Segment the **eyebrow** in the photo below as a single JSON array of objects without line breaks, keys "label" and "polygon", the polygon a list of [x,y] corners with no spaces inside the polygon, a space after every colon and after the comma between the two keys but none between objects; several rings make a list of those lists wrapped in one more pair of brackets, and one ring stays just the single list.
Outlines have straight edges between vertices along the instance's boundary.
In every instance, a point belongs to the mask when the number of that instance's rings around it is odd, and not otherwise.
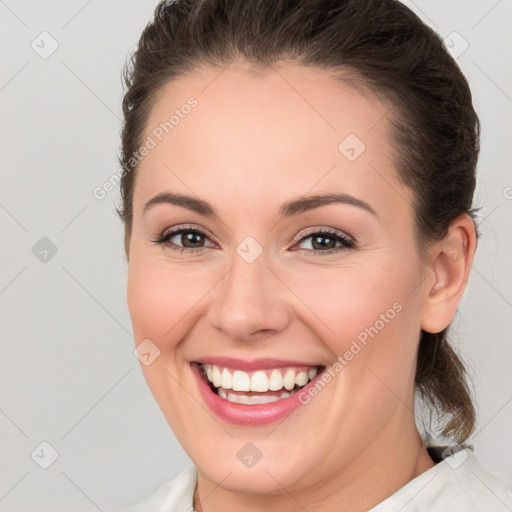
[{"label": "eyebrow", "polygon": [[[346,194],[316,194],[318,195],[302,196],[285,203],[279,208],[279,220],[288,217],[294,216],[323,206],[337,203],[346,204],[358,207],[365,210],[378,217],[374,209],[366,202],[353,196]],[[143,208],[143,214],[158,204],[170,204],[183,207],[207,217],[217,216],[215,209],[206,201],[190,196],[166,192],[162,192],[146,202]]]}]

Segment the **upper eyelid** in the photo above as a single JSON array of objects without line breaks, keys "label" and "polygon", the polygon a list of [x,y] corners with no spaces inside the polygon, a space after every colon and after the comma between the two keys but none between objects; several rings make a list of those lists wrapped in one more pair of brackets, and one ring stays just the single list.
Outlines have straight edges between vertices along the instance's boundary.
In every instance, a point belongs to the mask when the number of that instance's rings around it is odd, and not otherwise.
[{"label": "upper eyelid", "polygon": [[[304,237],[319,232],[331,232],[334,234],[338,234],[353,239],[355,238],[343,231],[333,228],[322,227],[316,226],[312,226],[314,227],[305,228],[300,231],[294,238],[294,242],[300,240]],[[209,231],[204,228],[194,225],[187,224],[185,225],[178,225],[169,229],[165,229],[165,230],[161,232],[161,236],[163,236],[183,230],[198,231],[216,240],[218,239],[209,233]]]},{"label": "upper eyelid", "polygon": [[161,234],[157,237],[166,237],[170,235],[176,236],[181,231],[195,231],[199,232],[217,243],[219,243],[217,238],[210,233],[209,231],[204,228],[193,225],[188,224],[184,225],[178,225],[174,227],[165,230],[161,232]]},{"label": "upper eyelid", "polygon": [[350,240],[356,243],[356,239],[354,237],[347,233],[338,229],[322,227],[314,227],[310,228],[306,228],[302,230],[294,237],[294,241],[300,241],[305,238],[317,233],[327,232],[329,234],[336,235]]}]

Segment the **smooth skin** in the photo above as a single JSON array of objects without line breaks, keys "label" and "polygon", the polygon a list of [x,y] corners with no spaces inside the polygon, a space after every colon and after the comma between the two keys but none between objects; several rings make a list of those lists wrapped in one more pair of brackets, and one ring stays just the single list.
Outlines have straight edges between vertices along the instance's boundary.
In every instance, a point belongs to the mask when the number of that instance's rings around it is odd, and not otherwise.
[{"label": "smooth skin", "polygon": [[[142,138],[147,137],[192,95],[199,102],[139,163],[133,200],[133,223],[129,244],[128,301],[136,345],[148,338],[160,349],[160,355],[151,365],[142,367],[146,381],[177,438],[198,469],[195,509],[210,512],[362,511],[371,508],[434,465],[425,448],[414,421],[414,376],[420,329],[437,333],[449,325],[466,285],[477,241],[472,218],[463,214],[452,225],[445,239],[431,246],[423,266],[414,236],[413,193],[398,180],[388,122],[394,111],[388,104],[314,69],[287,62],[258,72],[241,61],[226,68],[204,68],[161,87]],[[188,363],[206,356],[227,356],[250,360],[264,358],[292,359],[329,367],[361,333],[397,302],[403,307],[316,396],[278,423],[258,427],[232,425],[214,416],[203,401]],[[374,213],[353,204],[333,203],[278,220],[280,206],[294,198],[327,193],[348,194],[370,205]],[[161,192],[187,195],[208,202],[217,214],[208,216],[174,204],[157,204],[143,213],[144,204]],[[337,147],[350,134],[355,134],[367,148],[352,162]],[[250,264],[235,249],[250,235],[264,251]],[[203,230],[207,236],[175,235],[164,245],[151,242],[160,235],[183,226]],[[255,465],[248,469],[236,454],[249,441],[263,454]],[[319,245],[316,233],[324,228],[356,241],[352,249],[328,235]]]}]

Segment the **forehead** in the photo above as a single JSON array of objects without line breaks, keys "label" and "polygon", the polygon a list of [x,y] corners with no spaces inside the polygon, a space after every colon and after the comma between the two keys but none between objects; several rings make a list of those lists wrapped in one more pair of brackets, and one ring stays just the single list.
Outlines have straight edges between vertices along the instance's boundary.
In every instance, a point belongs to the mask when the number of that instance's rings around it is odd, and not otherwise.
[{"label": "forehead", "polygon": [[393,163],[394,152],[389,132],[390,107],[369,94],[316,69],[293,65],[283,65],[258,70],[243,63],[226,68],[207,68],[190,73],[165,85],[158,91],[142,139],[153,141],[154,146],[139,164],[137,183],[139,203],[167,188],[184,193],[210,197],[218,195],[218,200],[243,197],[244,206],[256,205],[262,195],[285,199],[292,195],[337,189],[349,194],[370,196],[382,193],[383,175],[398,188]]},{"label": "forehead", "polygon": [[[200,111],[202,121],[215,116],[218,127],[232,130],[225,135],[230,135],[238,129],[244,128],[244,133],[254,135],[258,133],[279,131],[280,126],[295,127],[289,135],[295,138],[301,131],[304,136],[313,137],[317,131],[324,135],[335,131],[339,137],[347,128],[364,135],[381,123],[381,129],[376,132],[381,135],[386,124],[381,122],[391,109],[371,93],[367,83],[354,77],[340,75],[340,80],[336,80],[332,74],[315,68],[289,64],[281,64],[266,68],[255,68],[246,63],[236,63],[224,68],[202,68],[180,77],[164,85],[156,92],[146,129],[147,133],[170,118],[173,112],[181,113],[189,99],[194,97],[198,104],[193,113]],[[295,121],[303,121],[299,127]]]}]

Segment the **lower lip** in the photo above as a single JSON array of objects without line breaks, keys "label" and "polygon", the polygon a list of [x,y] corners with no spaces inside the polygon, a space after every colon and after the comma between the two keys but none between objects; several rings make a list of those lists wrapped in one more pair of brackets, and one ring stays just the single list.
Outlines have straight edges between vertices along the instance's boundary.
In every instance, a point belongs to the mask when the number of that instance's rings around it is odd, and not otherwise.
[{"label": "lower lip", "polygon": [[219,418],[233,424],[247,426],[257,426],[269,424],[276,422],[287,416],[303,404],[299,401],[299,393],[307,392],[309,387],[314,384],[320,373],[316,377],[300,390],[289,397],[265,404],[261,404],[249,405],[230,402],[217,395],[208,385],[203,377],[202,370],[198,364],[192,363],[190,366],[195,376],[202,396],[208,406]]}]

